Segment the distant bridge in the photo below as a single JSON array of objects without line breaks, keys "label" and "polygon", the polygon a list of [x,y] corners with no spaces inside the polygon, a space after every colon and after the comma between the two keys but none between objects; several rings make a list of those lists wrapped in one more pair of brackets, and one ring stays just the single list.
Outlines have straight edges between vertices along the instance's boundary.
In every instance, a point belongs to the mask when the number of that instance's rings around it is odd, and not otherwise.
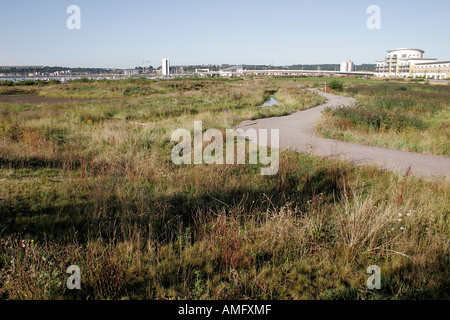
[{"label": "distant bridge", "polygon": [[283,75],[287,76],[296,75],[339,75],[351,75],[370,76],[374,76],[375,72],[366,71],[362,71],[342,72],[338,71],[316,70],[244,70],[244,75],[261,75],[274,76],[278,75],[283,76]]},{"label": "distant bridge", "polygon": [[[316,70],[291,70],[265,69],[263,70],[243,70],[243,74],[247,76],[255,75],[256,76],[309,76],[313,75],[320,76],[332,75],[353,76],[374,76],[375,72],[367,71],[362,71],[342,72],[338,71]],[[207,77],[218,76],[222,75],[220,71],[212,71],[208,72],[202,72],[194,73],[186,74],[188,73],[180,74],[172,74],[173,76],[177,76],[198,75]]]}]

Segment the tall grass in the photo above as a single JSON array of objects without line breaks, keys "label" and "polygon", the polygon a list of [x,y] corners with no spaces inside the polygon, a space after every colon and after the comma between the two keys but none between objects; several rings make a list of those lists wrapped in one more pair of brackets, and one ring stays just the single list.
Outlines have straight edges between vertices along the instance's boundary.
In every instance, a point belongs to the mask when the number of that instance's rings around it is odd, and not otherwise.
[{"label": "tall grass", "polygon": [[[295,82],[200,82],[200,87],[191,80],[186,83],[176,81],[158,84],[166,92],[93,103],[25,106],[1,106],[0,119],[0,297],[4,299],[366,299],[448,298],[449,227],[448,222],[448,185],[442,182],[428,182],[406,175],[402,177],[370,167],[361,167],[286,151],[281,153],[279,174],[261,177],[259,165],[195,166],[177,166],[170,162],[170,133],[178,127],[192,128],[193,120],[203,120],[204,128],[227,129],[242,120],[259,115],[266,90],[277,89],[276,98],[293,110],[313,106],[321,101],[316,95],[299,90]],[[382,291],[365,290],[366,268],[375,263],[382,269]],[[66,289],[67,266],[77,264],[82,270],[82,289],[73,291]],[[107,86],[102,83],[99,90],[92,92],[101,96]],[[267,115],[279,113],[275,108],[266,110]],[[129,83],[116,85],[123,90]]]},{"label": "tall grass", "polygon": [[448,125],[450,121],[450,91],[448,86],[437,86],[418,84],[400,84],[391,83],[372,86],[364,85],[349,86],[346,90],[358,100],[359,105],[347,108],[340,108],[333,110],[327,110],[324,118],[317,128],[317,132],[326,137],[341,140],[390,147],[409,151],[443,155],[450,155],[450,129]]}]

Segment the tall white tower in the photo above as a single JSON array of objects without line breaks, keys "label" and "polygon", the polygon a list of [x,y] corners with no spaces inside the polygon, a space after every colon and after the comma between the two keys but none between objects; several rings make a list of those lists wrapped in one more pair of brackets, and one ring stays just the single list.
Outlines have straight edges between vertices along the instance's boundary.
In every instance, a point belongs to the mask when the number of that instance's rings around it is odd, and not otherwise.
[{"label": "tall white tower", "polygon": [[350,72],[354,71],[354,65],[352,61],[344,61],[346,62],[342,62],[340,66],[340,71],[343,72]]},{"label": "tall white tower", "polygon": [[355,70],[354,63],[352,61],[348,61],[347,64],[348,72],[351,72]]},{"label": "tall white tower", "polygon": [[162,59],[162,75],[167,77],[170,76],[170,60],[168,59]]}]

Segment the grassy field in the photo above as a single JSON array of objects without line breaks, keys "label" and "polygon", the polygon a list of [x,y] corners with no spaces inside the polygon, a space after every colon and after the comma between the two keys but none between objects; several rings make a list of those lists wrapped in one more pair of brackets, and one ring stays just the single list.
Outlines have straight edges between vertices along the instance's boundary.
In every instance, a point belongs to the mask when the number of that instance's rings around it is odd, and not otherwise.
[{"label": "grassy field", "polygon": [[321,123],[317,128],[317,132],[324,137],[358,143],[367,144],[429,154],[444,155],[450,155],[450,85],[432,85],[412,83],[379,83],[375,85],[360,84],[345,84],[345,93],[354,96],[360,104],[353,107],[327,111]]},{"label": "grassy field", "polygon": [[[170,160],[172,131],[178,127],[192,129],[194,120],[203,120],[203,129],[214,128],[225,130],[244,120],[286,114],[320,104],[324,99],[308,91],[299,90],[296,80],[184,80],[154,81],[134,81],[71,83],[33,88],[43,97],[98,99],[92,103],[0,105],[0,298],[5,299],[426,299],[449,298],[449,185],[441,182],[424,181],[408,175],[400,176],[378,170],[286,151],[280,152],[280,167],[277,176],[261,176],[259,165],[174,165]],[[66,288],[66,267],[78,264],[82,273],[82,289],[71,291]],[[381,266],[382,290],[368,290],[366,268],[371,265]],[[282,106],[267,108],[259,107],[270,95],[274,95]]]}]

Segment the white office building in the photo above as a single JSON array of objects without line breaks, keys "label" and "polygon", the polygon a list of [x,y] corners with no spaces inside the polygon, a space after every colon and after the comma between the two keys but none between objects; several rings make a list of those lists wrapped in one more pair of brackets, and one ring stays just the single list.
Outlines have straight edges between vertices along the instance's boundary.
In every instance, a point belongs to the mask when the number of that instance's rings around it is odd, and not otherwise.
[{"label": "white office building", "polygon": [[450,61],[435,61],[437,62],[421,63],[415,64],[412,68],[412,75],[414,79],[418,77],[428,79],[434,79],[439,80],[450,79]]},{"label": "white office building", "polygon": [[438,59],[430,58],[424,58],[423,55],[426,52],[420,49],[415,49],[402,48],[388,51],[388,56],[384,60],[376,62],[376,71],[375,76],[384,77],[414,77],[415,65],[419,64],[430,63],[434,63]]},{"label": "white office building", "polygon": [[167,58],[163,59],[162,60],[162,65],[161,69],[162,75],[163,76],[167,77],[170,76],[170,63],[169,59],[165,59]]}]

